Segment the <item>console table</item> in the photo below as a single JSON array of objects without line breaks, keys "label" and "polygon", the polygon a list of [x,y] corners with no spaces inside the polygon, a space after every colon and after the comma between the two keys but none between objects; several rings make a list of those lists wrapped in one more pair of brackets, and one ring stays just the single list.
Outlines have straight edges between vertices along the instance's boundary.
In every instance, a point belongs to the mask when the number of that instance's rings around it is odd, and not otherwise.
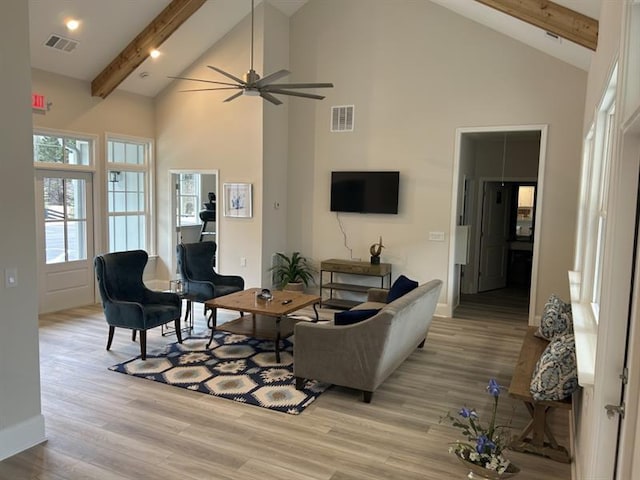
[{"label": "console table", "polygon": [[[345,291],[354,293],[365,294],[373,286],[351,283],[346,283],[335,281],[334,274],[355,275],[380,278],[380,288],[389,288],[391,284],[391,278],[392,266],[388,263],[373,264],[366,262],[336,259],[329,259],[321,262],[320,275],[320,296],[322,297],[323,290],[329,290],[329,299],[321,299],[321,306],[343,309],[348,309],[362,302],[354,300],[350,300],[334,297],[334,292],[339,291]],[[325,284],[324,279],[325,273],[329,274],[329,282]],[[362,301],[366,301],[365,297]]]}]

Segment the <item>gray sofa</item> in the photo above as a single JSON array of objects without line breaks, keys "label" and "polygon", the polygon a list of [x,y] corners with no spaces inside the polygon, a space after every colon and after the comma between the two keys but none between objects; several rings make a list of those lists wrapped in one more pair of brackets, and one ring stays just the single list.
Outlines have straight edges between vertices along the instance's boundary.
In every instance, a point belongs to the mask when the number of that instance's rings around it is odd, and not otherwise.
[{"label": "gray sofa", "polygon": [[368,301],[353,309],[382,308],[372,317],[352,325],[336,326],[333,321],[325,323],[299,322],[295,325],[294,356],[294,374],[296,378],[296,388],[302,389],[306,378],[357,389],[363,391],[363,400],[369,403],[375,390],[415,349],[423,346],[434,314],[442,285],[442,280],[432,280],[420,286],[389,304],[384,303],[388,290],[370,289]]}]

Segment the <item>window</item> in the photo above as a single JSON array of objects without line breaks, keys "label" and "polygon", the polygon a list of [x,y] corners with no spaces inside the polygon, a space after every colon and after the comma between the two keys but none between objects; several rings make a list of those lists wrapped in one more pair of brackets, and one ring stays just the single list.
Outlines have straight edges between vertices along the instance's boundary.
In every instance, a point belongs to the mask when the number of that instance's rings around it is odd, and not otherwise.
[{"label": "window", "polygon": [[150,153],[151,147],[150,142],[107,138],[107,157],[108,239],[110,252],[140,249],[152,251],[149,235],[150,215]]},{"label": "window", "polygon": [[44,164],[60,166],[63,165],[90,166],[92,144],[90,140],[55,135],[33,134],[33,140],[34,162],[37,164]]},{"label": "window", "polygon": [[597,115],[595,123],[585,140],[581,178],[582,184],[580,197],[577,245],[575,261],[575,269],[581,273],[581,295],[580,302],[590,305],[594,321],[599,322],[600,297],[602,288],[603,266],[607,225],[607,212],[609,191],[608,187],[611,161],[615,143],[615,100],[617,68],[615,68]]},{"label": "window", "polygon": [[45,177],[43,181],[45,234],[45,258],[47,264],[59,263],[87,259],[87,230],[86,191],[85,181],[81,179],[58,177]]},{"label": "window", "polygon": [[178,183],[177,188],[178,202],[177,207],[179,211],[179,226],[199,225],[201,223],[199,217],[201,192],[200,183],[200,175],[196,173],[180,173],[178,176]]}]

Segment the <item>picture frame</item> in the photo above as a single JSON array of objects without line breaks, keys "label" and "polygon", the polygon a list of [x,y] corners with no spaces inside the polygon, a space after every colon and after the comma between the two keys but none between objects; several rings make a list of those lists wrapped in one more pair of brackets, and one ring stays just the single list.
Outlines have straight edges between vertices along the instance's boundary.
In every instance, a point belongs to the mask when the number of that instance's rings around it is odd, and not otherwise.
[{"label": "picture frame", "polygon": [[223,183],[223,213],[225,217],[248,218],[252,217],[252,183]]}]

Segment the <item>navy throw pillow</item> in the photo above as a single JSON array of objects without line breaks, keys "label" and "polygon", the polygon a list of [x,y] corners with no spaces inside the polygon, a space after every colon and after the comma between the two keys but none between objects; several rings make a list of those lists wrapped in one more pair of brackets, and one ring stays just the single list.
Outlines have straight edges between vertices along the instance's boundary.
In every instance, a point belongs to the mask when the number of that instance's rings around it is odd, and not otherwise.
[{"label": "navy throw pillow", "polygon": [[387,303],[390,303],[395,300],[401,297],[412,290],[418,287],[418,282],[410,279],[403,275],[400,275],[396,280],[391,287],[388,293],[387,299]]},{"label": "navy throw pillow", "polygon": [[379,312],[379,309],[363,309],[361,310],[348,310],[340,312],[335,313],[334,318],[334,324],[340,326],[349,325],[354,324],[367,319],[373,316]]}]

